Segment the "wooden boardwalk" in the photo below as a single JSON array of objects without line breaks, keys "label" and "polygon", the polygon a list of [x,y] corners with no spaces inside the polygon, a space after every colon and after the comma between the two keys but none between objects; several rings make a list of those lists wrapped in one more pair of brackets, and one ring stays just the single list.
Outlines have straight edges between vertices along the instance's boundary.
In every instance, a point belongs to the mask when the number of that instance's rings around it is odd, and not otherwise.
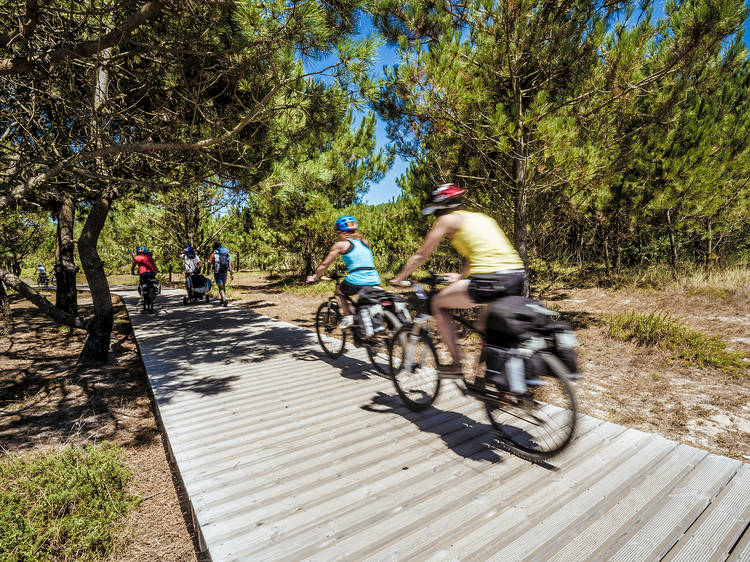
[{"label": "wooden boardwalk", "polygon": [[[214,304],[182,306],[180,292],[167,290],[158,300],[158,314],[140,314],[135,293],[123,292],[169,446],[189,498],[202,545],[214,560],[606,560],[750,560],[750,465],[658,437],[582,415],[575,443],[545,466],[528,463],[495,447],[492,432],[479,403],[463,397],[447,383],[434,407],[416,415],[401,405],[389,380],[373,374],[361,349],[332,362],[323,355],[313,332],[235,307],[220,308]],[[300,317],[308,317],[313,311],[299,310]]]}]

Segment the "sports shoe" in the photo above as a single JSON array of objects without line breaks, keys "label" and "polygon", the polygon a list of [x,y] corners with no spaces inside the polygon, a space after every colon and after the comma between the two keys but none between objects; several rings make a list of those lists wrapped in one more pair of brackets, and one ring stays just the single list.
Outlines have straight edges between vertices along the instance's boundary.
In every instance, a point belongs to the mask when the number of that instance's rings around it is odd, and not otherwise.
[{"label": "sports shoe", "polygon": [[458,379],[463,378],[463,371],[461,363],[453,363],[445,365],[438,365],[438,374],[439,378],[444,379]]},{"label": "sports shoe", "polygon": [[343,329],[341,330],[346,329],[352,326],[354,322],[353,315],[346,315],[345,317],[344,315],[338,326],[338,328]]}]

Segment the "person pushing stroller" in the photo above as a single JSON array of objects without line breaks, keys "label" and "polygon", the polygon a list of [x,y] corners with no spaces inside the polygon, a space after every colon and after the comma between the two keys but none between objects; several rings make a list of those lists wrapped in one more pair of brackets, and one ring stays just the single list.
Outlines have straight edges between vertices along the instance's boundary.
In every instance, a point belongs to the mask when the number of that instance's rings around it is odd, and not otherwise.
[{"label": "person pushing stroller", "polygon": [[[183,303],[187,304],[188,300],[192,301],[196,301],[200,299],[207,293],[210,288],[210,281],[200,274],[202,264],[193,247],[188,245],[178,257],[183,260],[185,271],[185,279],[187,294],[183,299]],[[206,294],[206,300],[208,303],[208,298]]]}]

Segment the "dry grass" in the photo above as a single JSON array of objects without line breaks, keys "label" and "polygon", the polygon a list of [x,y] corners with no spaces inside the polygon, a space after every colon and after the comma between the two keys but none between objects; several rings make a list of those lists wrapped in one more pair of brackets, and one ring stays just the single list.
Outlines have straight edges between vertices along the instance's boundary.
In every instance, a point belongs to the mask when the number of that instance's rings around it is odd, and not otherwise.
[{"label": "dry grass", "polygon": [[[140,506],[127,517],[124,531],[119,541],[122,547],[109,557],[110,561],[194,560],[198,558],[180,501],[153,412],[146,378],[127,314],[119,298],[114,299],[116,315],[112,339],[111,363],[102,367],[82,368],[74,363],[83,343],[85,333],[61,328],[25,301],[15,298],[12,303],[15,331],[11,338],[0,338],[0,361],[3,367],[0,377],[0,444],[12,456],[63,447],[67,444],[86,445],[99,443],[105,440],[118,444],[125,453],[124,462],[133,475],[130,491],[142,499]],[[79,296],[84,314],[90,314],[90,300],[83,293]]]}]

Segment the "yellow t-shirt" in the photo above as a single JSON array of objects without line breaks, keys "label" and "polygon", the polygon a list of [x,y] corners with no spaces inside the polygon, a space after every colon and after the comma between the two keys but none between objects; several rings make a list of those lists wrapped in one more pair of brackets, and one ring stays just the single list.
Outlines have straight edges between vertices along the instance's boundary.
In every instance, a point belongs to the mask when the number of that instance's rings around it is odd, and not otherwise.
[{"label": "yellow t-shirt", "polygon": [[461,210],[456,212],[463,218],[463,224],[450,240],[455,249],[470,263],[469,275],[524,269],[523,263],[519,255],[494,219],[482,213]]}]

